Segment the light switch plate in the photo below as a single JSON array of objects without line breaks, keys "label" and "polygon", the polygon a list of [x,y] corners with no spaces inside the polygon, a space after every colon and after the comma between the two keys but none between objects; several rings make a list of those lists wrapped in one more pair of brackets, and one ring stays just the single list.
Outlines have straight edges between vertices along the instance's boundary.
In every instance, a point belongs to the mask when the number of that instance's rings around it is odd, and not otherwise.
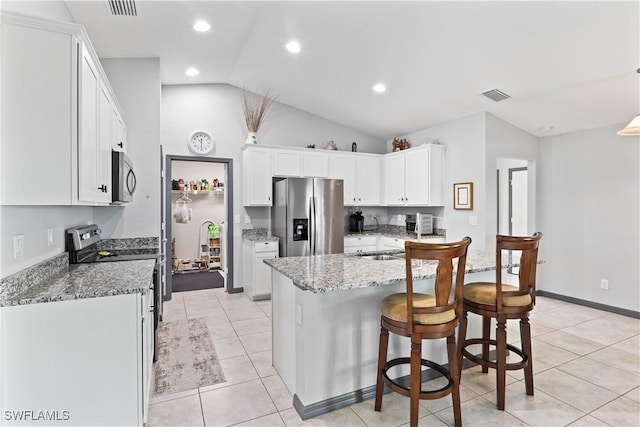
[{"label": "light switch plate", "polygon": [[245,216],[245,224],[251,224],[251,220],[250,216],[246,215],[248,216]]},{"label": "light switch plate", "polygon": [[53,244],[53,230],[50,228],[48,228],[47,231],[47,239],[48,247],[51,247]]},{"label": "light switch plate", "polygon": [[18,235],[14,236],[14,259],[15,259],[20,256],[24,256],[24,235],[20,234],[22,235]]},{"label": "light switch plate", "polygon": [[240,215],[234,215],[234,223],[236,224],[240,224]]},{"label": "light switch plate", "polygon": [[469,216],[469,225],[475,226],[478,225],[478,220],[477,216]]}]

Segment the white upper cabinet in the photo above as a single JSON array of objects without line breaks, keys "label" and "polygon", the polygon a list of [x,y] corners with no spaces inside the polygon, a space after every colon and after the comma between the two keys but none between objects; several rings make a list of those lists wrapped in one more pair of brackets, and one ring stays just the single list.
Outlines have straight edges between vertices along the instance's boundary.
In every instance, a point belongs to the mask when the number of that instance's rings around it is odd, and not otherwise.
[{"label": "white upper cabinet", "polygon": [[329,152],[312,149],[307,149],[307,151],[303,151],[303,176],[308,177],[316,177],[325,178],[329,177]]},{"label": "white upper cabinet", "polygon": [[357,204],[362,205],[379,205],[381,201],[381,181],[382,177],[381,168],[381,155],[358,153],[356,156],[356,174]]},{"label": "white upper cabinet", "polygon": [[379,205],[381,200],[381,156],[375,154],[355,153],[339,153],[333,152],[330,156],[330,166],[329,177],[336,179],[343,179],[344,183],[344,204],[348,206],[360,205],[367,206]]},{"label": "white upper cabinet", "polygon": [[444,153],[445,147],[441,145],[428,144],[415,148],[386,155],[384,159],[384,204],[391,206],[444,206]]},{"label": "white upper cabinet", "polygon": [[118,104],[82,26],[76,24],[55,22],[32,17],[4,12],[2,16],[2,73],[4,82],[1,99],[2,121],[2,177],[2,205],[105,205],[111,203],[110,188],[111,112]]},{"label": "white upper cabinet", "polygon": [[278,148],[273,150],[273,176],[282,177],[319,177],[326,178],[329,174],[329,153],[318,150],[308,149],[301,150],[296,148],[286,149],[288,148]]},{"label": "white upper cabinet", "polygon": [[243,182],[243,206],[272,206],[272,201],[273,151],[271,148],[267,148],[256,145],[245,147],[242,154]]},{"label": "white upper cabinet", "polygon": [[115,151],[126,152],[127,145],[127,129],[121,116],[117,108],[115,106],[112,108],[111,127],[111,148]]},{"label": "white upper cabinet", "polygon": [[384,204],[392,206],[405,206],[405,154],[401,152],[396,152],[385,156],[383,160],[384,174],[383,186]]},{"label": "white upper cabinet", "polygon": [[282,149],[273,149],[273,176],[284,177],[290,176],[293,177],[298,177],[302,176],[302,152],[294,150]]}]

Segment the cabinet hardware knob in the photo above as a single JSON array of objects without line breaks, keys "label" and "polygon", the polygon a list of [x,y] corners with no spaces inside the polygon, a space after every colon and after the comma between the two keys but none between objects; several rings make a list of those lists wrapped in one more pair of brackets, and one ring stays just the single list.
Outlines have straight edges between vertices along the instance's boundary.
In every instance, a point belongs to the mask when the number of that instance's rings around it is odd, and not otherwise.
[{"label": "cabinet hardware knob", "polygon": [[123,148],[123,143],[121,142],[120,141],[117,145],[121,148]]}]

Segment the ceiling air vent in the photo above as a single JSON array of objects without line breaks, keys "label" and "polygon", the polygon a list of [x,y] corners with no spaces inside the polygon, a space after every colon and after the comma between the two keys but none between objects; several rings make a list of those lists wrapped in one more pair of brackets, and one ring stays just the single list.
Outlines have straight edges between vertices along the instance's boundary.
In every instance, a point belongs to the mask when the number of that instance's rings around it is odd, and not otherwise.
[{"label": "ceiling air vent", "polygon": [[502,101],[503,100],[508,99],[511,97],[509,95],[497,89],[493,89],[482,93],[484,96],[496,102]]},{"label": "ceiling air vent", "polygon": [[135,2],[135,0],[107,0],[107,8],[111,15],[116,16],[137,16],[137,12]]}]

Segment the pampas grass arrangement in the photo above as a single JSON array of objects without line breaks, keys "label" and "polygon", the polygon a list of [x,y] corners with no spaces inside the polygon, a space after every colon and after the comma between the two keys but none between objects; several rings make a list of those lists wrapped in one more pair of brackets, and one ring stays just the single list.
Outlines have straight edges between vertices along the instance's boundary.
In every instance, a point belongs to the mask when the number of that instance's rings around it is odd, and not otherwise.
[{"label": "pampas grass arrangement", "polygon": [[249,94],[246,90],[243,94],[241,103],[248,132],[255,134],[264,122],[268,114],[270,108],[275,99],[268,89],[263,95],[255,94]]}]

